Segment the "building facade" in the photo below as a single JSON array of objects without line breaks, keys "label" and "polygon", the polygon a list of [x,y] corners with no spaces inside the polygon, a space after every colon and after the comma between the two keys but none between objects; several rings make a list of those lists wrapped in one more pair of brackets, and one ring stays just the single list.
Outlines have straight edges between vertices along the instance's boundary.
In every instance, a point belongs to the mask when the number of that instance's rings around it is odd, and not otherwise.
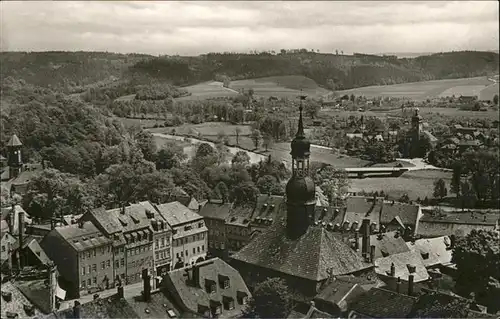
[{"label": "building facade", "polygon": [[165,219],[172,229],[172,255],[174,268],[179,268],[205,260],[207,254],[208,244],[208,230],[202,216],[194,212],[178,202],[169,203],[157,205],[156,207],[161,216]]}]

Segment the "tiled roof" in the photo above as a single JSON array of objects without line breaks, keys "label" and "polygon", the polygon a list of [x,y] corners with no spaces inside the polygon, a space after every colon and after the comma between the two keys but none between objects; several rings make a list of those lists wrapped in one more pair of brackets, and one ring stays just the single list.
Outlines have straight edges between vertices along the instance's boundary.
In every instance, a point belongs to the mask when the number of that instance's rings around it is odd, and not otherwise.
[{"label": "tiled roof", "polygon": [[9,140],[7,144],[7,146],[22,146],[22,144],[20,140],[17,136],[16,134],[13,134]]},{"label": "tiled roof", "polygon": [[203,218],[202,216],[196,213],[189,209],[185,206],[178,202],[173,202],[157,205],[156,206],[162,217],[166,220],[169,225],[173,227],[177,225],[197,220]]},{"label": "tiled roof", "polygon": [[204,217],[207,218],[215,219],[224,220],[228,217],[232,206],[231,203],[223,203],[221,200],[220,202],[214,201],[209,201],[200,209],[199,214]]},{"label": "tiled roof", "polygon": [[332,227],[336,224],[337,224],[341,225],[343,221],[344,216],[344,212],[343,209],[329,206],[317,206],[315,207],[314,216],[314,221],[320,222],[322,223],[331,224]]},{"label": "tiled roof", "polygon": [[408,242],[407,245],[410,250],[419,252],[422,256],[423,260],[425,266],[428,267],[441,264],[442,265],[446,265],[451,263],[452,257],[452,250],[446,248],[450,247],[450,240],[448,236],[444,236],[440,237],[423,239],[416,240],[415,242]]},{"label": "tiled roof", "polygon": [[[30,217],[23,208],[19,205],[15,205],[15,214],[14,218],[13,235],[18,235],[19,231],[19,214],[20,212],[24,212],[24,217],[25,225],[28,225],[32,223],[32,219]],[[12,210],[12,206],[7,206],[9,207],[5,207],[1,208],[1,219],[7,221]]]},{"label": "tiled roof", "polygon": [[25,297],[39,309],[44,313],[47,314],[51,312],[49,287],[45,283],[45,279],[41,279],[37,280],[29,281],[24,281],[16,283],[16,287],[22,292]]},{"label": "tiled roof", "polygon": [[296,240],[291,240],[286,237],[286,229],[285,222],[281,220],[273,225],[234,255],[233,259],[262,267],[271,269],[294,276],[316,281],[320,281],[329,277],[329,268],[333,275],[339,275],[348,274],[371,267],[371,265],[366,263],[347,245],[338,239],[323,227],[309,227],[306,233]]},{"label": "tiled roof", "polygon": [[147,302],[144,301],[142,296],[139,296],[125,299],[128,304],[140,318],[169,318],[167,311],[172,310],[178,318],[181,316],[181,312],[164,293],[160,291],[161,292],[151,293],[151,299]]},{"label": "tiled roof", "polygon": [[437,292],[433,291],[434,292],[429,292],[419,297],[418,301],[415,305],[410,315],[411,317],[426,318],[463,318],[468,317],[471,301],[461,297],[449,294]]},{"label": "tiled roof", "polygon": [[335,305],[343,311],[348,311],[348,305],[359,296],[366,292],[359,284],[340,280],[335,280],[321,291],[321,293],[315,297],[315,301],[320,301]]},{"label": "tiled roof", "polygon": [[374,288],[360,296],[351,304],[350,309],[360,314],[374,318],[406,318],[410,313],[417,300],[416,298],[394,292],[380,288]]},{"label": "tiled roof", "polygon": [[[40,245],[38,241],[33,237],[35,236],[28,236],[24,241],[22,249],[26,249],[26,248],[32,251],[33,255],[39,260],[41,264],[46,265],[48,265],[51,261],[50,259]],[[12,245],[12,250],[15,251],[20,248],[19,247],[19,241],[17,241]]]},{"label": "tiled roof", "polygon": [[375,270],[379,275],[386,276],[390,276],[391,263],[395,265],[395,273],[394,277],[403,280],[408,281],[410,273],[407,265],[412,265],[416,267],[414,275],[414,282],[418,282],[426,280],[430,277],[426,269],[421,256],[419,252],[411,251],[401,253],[382,258],[375,259]]},{"label": "tiled roof", "polygon": [[[396,236],[396,232],[385,232],[387,233],[371,235],[370,238],[370,245],[375,246],[375,254],[374,258],[376,259],[384,257],[410,251],[406,243],[403,238],[399,235]],[[358,244],[361,254],[362,241],[362,237],[360,236]]]},{"label": "tiled roof", "polygon": [[[95,300],[80,305],[80,318],[96,319],[115,318],[140,318],[136,312],[126,300],[117,298],[117,295],[113,295],[109,297]],[[61,310],[56,313],[56,318],[60,319],[67,318],[74,318],[73,313],[73,307],[67,309]]]},{"label": "tiled roof", "polygon": [[[186,268],[176,270],[169,272],[166,279],[168,288],[172,295],[177,295],[185,308],[195,313],[199,312],[199,306],[209,307],[211,301],[222,302],[224,298],[232,298],[234,301],[234,310],[223,310],[223,317],[232,317],[240,315],[244,306],[237,303],[238,294],[245,293],[248,297],[252,297],[246,285],[238,271],[225,262],[217,258],[198,263],[199,271],[199,278],[197,281],[197,287],[187,282]],[[215,283],[216,289],[215,293],[208,293],[205,288],[206,280],[208,280]],[[229,279],[229,288],[222,289],[219,278],[222,275]]]},{"label": "tiled roof", "polygon": [[344,221],[348,221],[352,223],[356,221],[361,225],[363,218],[369,218],[373,222],[377,222],[377,227],[381,224],[387,224],[393,221],[395,217],[399,216],[400,220],[407,225],[415,225],[417,221],[419,209],[418,205],[407,204],[398,202],[386,201],[381,198],[373,199],[373,197],[352,196],[347,199],[347,206]]},{"label": "tiled roof", "polygon": [[78,224],[74,225],[64,226],[55,228],[55,232],[56,232],[71,245],[74,249],[78,251],[82,251],[90,248],[102,246],[113,242],[107,238],[96,228],[92,222],[83,222],[81,229]]},{"label": "tiled roof", "polygon": [[285,205],[284,198],[283,196],[274,195],[270,195],[260,194],[257,198],[256,204],[252,216],[252,220],[258,217],[263,218],[271,218],[276,219],[282,209],[282,205]]},{"label": "tiled roof", "polygon": [[1,312],[0,316],[3,318],[7,318],[7,312],[19,315],[18,319],[19,318],[33,318],[41,315],[41,312],[35,307],[33,316],[28,315],[26,312],[25,307],[31,307],[35,306],[10,282],[8,281],[1,284],[1,290],[2,294],[7,293],[11,293],[11,298],[8,302],[3,295],[1,298],[1,303],[0,301],[1,308]]}]

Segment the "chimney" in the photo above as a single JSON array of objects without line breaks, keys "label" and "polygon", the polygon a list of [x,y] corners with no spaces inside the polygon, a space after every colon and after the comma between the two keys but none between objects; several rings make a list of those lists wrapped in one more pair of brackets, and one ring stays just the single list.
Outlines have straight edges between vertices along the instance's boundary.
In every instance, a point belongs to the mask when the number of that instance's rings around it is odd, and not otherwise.
[{"label": "chimney", "polygon": [[24,266],[24,256],[23,252],[24,238],[24,212],[22,211],[20,211],[18,215],[19,223],[19,263],[21,270]]},{"label": "chimney", "polygon": [[149,302],[151,298],[151,287],[150,276],[147,268],[146,268],[142,270],[143,286],[143,291],[144,301]]},{"label": "chimney", "polygon": [[125,205],[126,204],[122,204],[121,211],[120,209],[120,214],[124,215],[126,210]]},{"label": "chimney", "polygon": [[399,277],[397,278],[396,287],[396,292],[399,293],[400,293],[401,282],[401,278]]},{"label": "chimney", "polygon": [[391,263],[390,270],[390,276],[393,277],[395,276],[395,267],[394,263]]},{"label": "chimney", "polygon": [[195,265],[192,266],[192,282],[195,287],[199,287],[200,281],[200,266],[195,264]]},{"label": "chimney", "polygon": [[368,248],[370,245],[370,220],[366,218],[367,219],[363,219],[362,226],[362,233],[363,231],[362,238],[362,254],[365,258],[368,253]]},{"label": "chimney", "polygon": [[117,287],[117,296],[119,299],[123,299],[124,297],[124,288],[120,283]]},{"label": "chimney", "polygon": [[410,274],[408,278],[408,295],[411,296],[413,295],[414,283],[414,275],[412,274]]},{"label": "chimney", "polygon": [[78,226],[79,228],[83,228],[84,222],[79,220],[78,222]]},{"label": "chimney", "polygon": [[375,252],[375,245],[371,245],[370,248],[370,262],[372,263],[374,262]]},{"label": "chimney", "polygon": [[81,306],[79,301],[77,300],[76,300],[73,307],[73,318],[78,319],[80,318],[80,312]]},{"label": "chimney", "polygon": [[357,250],[359,249],[359,232],[357,231],[355,231],[355,238],[354,249]]},{"label": "chimney", "polygon": [[52,262],[49,266],[49,282],[50,312],[52,312],[56,310],[56,294],[57,284],[56,269],[56,265]]},{"label": "chimney", "polygon": [[10,234],[13,236],[14,236],[14,232],[15,216],[15,204],[12,204],[12,207],[10,212],[8,216],[8,221],[7,219]]}]

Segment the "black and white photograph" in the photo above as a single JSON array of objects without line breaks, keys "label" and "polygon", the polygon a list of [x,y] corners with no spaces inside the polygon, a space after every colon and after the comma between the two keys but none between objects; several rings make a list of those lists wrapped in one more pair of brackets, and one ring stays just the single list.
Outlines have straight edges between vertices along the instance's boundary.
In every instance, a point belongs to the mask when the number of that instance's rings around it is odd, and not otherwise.
[{"label": "black and white photograph", "polygon": [[0,1],[0,103],[1,319],[26,319],[287,318],[291,319],[432,318],[500,318],[500,126],[499,97],[500,1],[148,1],[6,1]]}]

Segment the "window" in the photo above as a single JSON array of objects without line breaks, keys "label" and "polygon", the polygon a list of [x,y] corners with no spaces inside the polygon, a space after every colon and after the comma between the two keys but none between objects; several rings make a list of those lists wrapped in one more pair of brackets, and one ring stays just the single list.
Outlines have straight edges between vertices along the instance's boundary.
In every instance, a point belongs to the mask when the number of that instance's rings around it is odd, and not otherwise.
[{"label": "window", "polygon": [[124,252],[124,248],[122,247],[121,246],[119,250],[121,254],[122,253]]},{"label": "window", "polygon": [[93,249],[93,255],[95,258],[97,254],[97,250],[95,249]]},{"label": "window", "polygon": [[229,279],[227,279],[223,281],[223,287],[224,289],[228,289],[230,286],[230,284]]},{"label": "window", "polygon": [[86,282],[84,279],[81,283],[81,287],[84,288],[85,288]]},{"label": "window", "polygon": [[125,260],[123,257],[121,260],[121,265],[122,267],[125,266]]},{"label": "window", "polygon": [[133,261],[131,262],[132,268],[135,267],[135,261]]},{"label": "window", "polygon": [[115,263],[115,268],[119,268],[120,265],[119,260],[116,260]]},{"label": "window", "polygon": [[[85,252],[84,252],[80,255],[81,259],[85,259]],[[2,251],[5,251],[5,246],[2,246]]]},{"label": "window", "polygon": [[163,236],[161,239],[161,247],[164,247],[165,245],[165,239]]},{"label": "window", "polygon": [[201,228],[205,225],[204,224],[203,222],[199,222],[198,225],[199,228]]},{"label": "window", "polygon": [[91,265],[89,265],[88,268],[88,273],[91,273]]},{"label": "window", "polygon": [[156,239],[155,244],[155,249],[158,249],[159,247],[159,239]]},{"label": "window", "polygon": [[182,251],[180,253],[181,257],[184,257],[184,255]]},{"label": "window", "polygon": [[87,281],[87,285],[90,286],[91,286],[91,281],[90,277]]},{"label": "window", "polygon": [[139,248],[135,248],[135,253],[136,255],[140,253]]},{"label": "window", "polygon": [[94,285],[97,284],[97,277],[93,277],[93,283]]},{"label": "window", "polygon": [[107,268],[110,268],[110,260],[107,260],[106,264]]},{"label": "window", "polygon": [[92,266],[92,271],[95,272],[97,271],[97,266],[98,265],[94,264]]},{"label": "window", "polygon": [[86,271],[85,272],[86,268],[84,265],[82,268],[82,275],[85,275]]},{"label": "window", "polygon": [[103,262],[105,261],[101,262],[101,269],[105,269],[105,262]]},{"label": "window", "polygon": [[87,256],[90,260],[91,256],[91,253],[93,253],[89,250],[87,253]]},{"label": "window", "polygon": [[193,254],[196,254],[196,248],[193,247]]},{"label": "window", "polygon": [[188,256],[188,250],[185,250],[185,255]]},{"label": "window", "polygon": [[200,247],[198,245],[197,250],[197,252],[200,253]]},{"label": "window", "polygon": [[157,252],[155,252],[155,259],[159,259],[159,253]]},{"label": "window", "polygon": [[201,250],[201,251],[205,251],[205,248],[203,244]]}]

